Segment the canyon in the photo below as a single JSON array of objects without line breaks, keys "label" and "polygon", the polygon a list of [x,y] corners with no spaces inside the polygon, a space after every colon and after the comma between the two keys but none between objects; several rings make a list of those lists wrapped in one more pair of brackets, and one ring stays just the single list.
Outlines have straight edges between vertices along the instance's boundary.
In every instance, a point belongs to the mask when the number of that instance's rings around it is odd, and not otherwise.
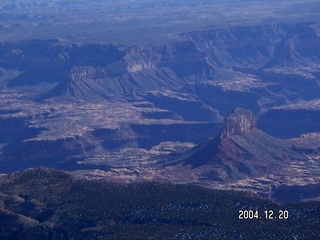
[{"label": "canyon", "polygon": [[[112,44],[73,44],[60,40],[29,40],[14,42],[0,42],[0,58],[0,118],[1,126],[0,159],[1,171],[7,173],[41,165],[69,170],[80,176],[99,178],[99,174],[123,181],[131,181],[135,179],[165,179],[206,185],[209,177],[216,182],[212,185],[218,185],[219,181],[233,178],[237,183],[228,182],[228,187],[251,188],[257,184],[243,176],[260,178],[253,181],[286,183],[278,179],[290,178],[291,185],[318,183],[318,179],[310,171],[304,175],[296,172],[302,167],[308,169],[318,165],[320,101],[319,77],[320,39],[319,24],[314,22],[304,23],[287,23],[193,31],[174,34],[174,40],[161,45],[151,45],[124,46]],[[211,172],[191,172],[182,178],[176,177],[176,168],[167,172],[157,168],[162,159],[180,158],[207,144],[209,139],[233,139],[230,143],[221,145],[225,158],[231,160]],[[245,111],[240,108],[250,110],[249,117],[230,119],[230,112]],[[294,157],[290,156],[285,146],[290,140],[297,144]],[[288,174],[276,174],[277,181],[273,180],[272,169],[277,170],[281,166]],[[202,161],[209,162],[218,147],[211,146],[211,155],[205,155]],[[226,165],[238,164],[230,176],[226,170]],[[257,174],[257,167],[269,174],[268,179],[259,179],[266,176]],[[258,144],[268,146],[269,150],[259,150]],[[263,183],[260,190],[266,195],[266,187]],[[240,144],[245,144],[245,151],[239,151]],[[241,162],[247,154],[252,160]],[[186,159],[184,165],[196,164]],[[209,145],[218,144],[218,140],[212,140]],[[268,154],[273,150],[278,158]],[[233,126],[234,121],[242,124]],[[290,159],[292,164],[283,163]],[[271,165],[269,171],[264,165]],[[257,165],[251,163],[256,158]],[[306,163],[308,156],[311,163]],[[297,143],[306,142],[303,146]]]},{"label": "canyon", "polygon": [[320,2],[316,0],[227,0],[219,1],[123,0],[118,2],[101,0],[14,0],[0,2],[0,238],[5,240],[24,239],[257,239],[320,239],[320,64]]}]

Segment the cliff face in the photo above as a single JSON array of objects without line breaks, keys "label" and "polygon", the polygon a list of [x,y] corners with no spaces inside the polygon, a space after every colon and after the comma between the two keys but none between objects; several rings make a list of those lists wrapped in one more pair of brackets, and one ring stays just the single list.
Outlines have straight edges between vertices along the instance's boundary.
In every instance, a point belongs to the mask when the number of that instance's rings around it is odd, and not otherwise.
[{"label": "cliff face", "polygon": [[154,47],[146,46],[136,46],[121,48],[114,45],[106,45],[90,44],[81,46],[62,43],[56,40],[48,41],[28,41],[14,44],[4,43],[0,45],[0,52],[3,57],[0,61],[0,66],[5,69],[18,69],[23,73],[10,81],[9,86],[33,85],[45,82],[59,82],[63,87],[65,81],[85,81],[89,79],[103,79],[101,84],[104,89],[104,96],[112,95],[112,91],[120,94],[146,90],[154,90],[162,86],[178,86],[182,83],[199,82],[215,79],[237,78],[240,73],[244,78],[250,77],[242,74],[254,73],[250,69],[267,69],[280,66],[306,66],[317,63],[320,58],[319,24],[285,24],[202,31],[178,34],[176,42]]},{"label": "cliff face", "polygon": [[191,166],[192,168],[203,169],[203,176],[211,180],[228,181],[237,180],[249,177],[260,177],[269,174],[279,174],[282,169],[288,167],[292,159],[306,160],[307,159],[303,154],[293,150],[291,145],[286,141],[274,138],[268,135],[257,128],[255,120],[251,111],[239,108],[235,108],[224,120],[224,129],[221,135],[207,142],[192,149],[180,158],[180,163],[185,166]]},{"label": "cliff face", "polygon": [[[18,159],[28,162],[32,160],[57,157],[65,159],[77,155],[90,154],[98,145],[104,154],[107,150],[115,150],[122,146],[149,148],[166,141],[189,142],[196,144],[206,141],[210,133],[220,133],[223,118],[231,111],[235,109],[224,121],[224,130],[219,141],[230,142],[237,155],[227,151],[227,144],[219,145],[224,149],[225,156],[219,155],[219,159],[242,159],[252,148],[244,150],[233,146],[238,138],[240,146],[246,142],[242,136],[256,132],[259,143],[259,133],[251,112],[241,109],[246,108],[257,114],[291,102],[317,100],[319,96],[319,76],[318,69],[320,54],[319,23],[299,23],[203,30],[173,35],[172,41],[154,46],[120,46],[109,44],[91,44],[77,45],[55,40],[40,41],[34,40],[12,43],[0,43],[0,121],[7,128],[0,130],[3,134],[0,138],[0,162]],[[134,135],[134,140],[119,130],[121,126],[127,126],[125,131]],[[17,119],[23,119],[18,128],[12,124]],[[40,130],[31,136],[27,133],[34,129]],[[110,129],[121,134],[113,134],[102,129]],[[271,126],[268,118],[262,126]],[[71,139],[73,144],[66,143],[64,139]],[[97,137],[93,135],[100,132],[104,135]],[[202,161],[210,162],[213,158],[207,158]],[[317,114],[312,118],[317,120]],[[206,129],[209,123],[211,129]]]},{"label": "cliff face", "polygon": [[80,67],[75,67],[71,68],[68,72],[68,79],[71,81],[80,81],[84,79],[93,79],[102,78],[106,77],[107,73],[106,69],[98,67],[88,66],[82,66]]},{"label": "cliff face", "polygon": [[[319,189],[320,177],[319,179],[320,168],[318,163],[319,155],[319,133],[307,134],[299,138],[288,140],[278,139],[271,136],[258,129],[251,111],[239,108],[235,108],[225,119],[225,128],[220,135],[205,143],[197,146],[180,155],[159,162],[163,167],[157,177],[170,181],[177,182],[190,182],[215,187],[225,186],[237,189],[250,190],[254,191],[265,197],[272,198],[276,198],[281,201],[300,201],[305,198],[317,198],[319,194],[314,192]],[[282,194],[290,192],[290,194]]]},{"label": "cliff face", "polygon": [[241,134],[255,127],[256,127],[256,122],[251,111],[239,108],[235,108],[234,111],[229,114],[224,120],[224,130],[222,134],[223,137],[231,135],[234,135]]}]

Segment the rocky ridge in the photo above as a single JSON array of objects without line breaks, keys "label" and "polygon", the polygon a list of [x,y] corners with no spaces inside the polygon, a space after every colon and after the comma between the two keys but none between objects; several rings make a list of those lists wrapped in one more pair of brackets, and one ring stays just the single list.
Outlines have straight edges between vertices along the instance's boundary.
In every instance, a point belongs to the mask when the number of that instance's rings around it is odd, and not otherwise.
[{"label": "rocky ridge", "polygon": [[[319,97],[319,30],[318,23],[285,23],[246,27],[234,27],[223,29],[212,29],[175,34],[172,41],[154,46],[119,46],[112,44],[73,44],[59,40],[33,40],[17,42],[1,42],[0,52],[3,57],[0,61],[0,116],[2,124],[11,128],[1,130],[0,163],[16,161],[18,167],[21,160],[32,165],[33,159],[43,160],[48,157],[53,166],[76,158],[93,159],[101,165],[116,164],[108,157],[111,151],[118,151],[118,158],[129,159],[119,151],[134,148],[140,152],[134,160],[139,160],[143,154],[150,153],[145,159],[153,159],[152,148],[163,143],[175,142],[187,146],[203,142],[219,133],[222,126],[222,119],[237,106],[248,109],[261,116],[258,120],[260,126],[263,130],[274,124],[280,126],[283,121],[271,121],[267,113],[280,106],[284,107],[300,102],[299,107],[308,112],[308,128],[301,127],[294,136],[319,129],[318,110],[307,108],[309,102],[316,103]],[[245,127],[227,129],[225,134],[240,133],[252,125],[249,121]],[[302,116],[306,113],[296,108],[295,116]],[[13,128],[11,122],[18,122],[19,133]],[[290,124],[297,124],[302,121],[298,118]]]},{"label": "rocky ridge", "polygon": [[[209,141],[194,147],[180,154],[170,155],[166,157],[162,156],[156,164],[138,166],[130,170],[124,167],[114,168],[110,171],[98,171],[94,172],[86,171],[74,171],[75,175],[93,179],[100,179],[129,182],[134,181],[154,180],[181,183],[189,183],[212,187],[251,190],[256,192],[265,197],[284,199],[288,201],[295,201],[310,197],[307,190],[300,189],[318,189],[320,181],[318,175],[320,171],[320,165],[318,157],[319,151],[319,136],[315,134],[298,139],[283,140],[272,137],[260,130],[257,126],[252,112],[241,108],[235,108],[225,119],[225,127],[221,134]],[[301,199],[297,199],[296,193],[290,199],[281,195],[281,188],[290,191],[299,191]],[[315,193],[312,198],[320,197]]]}]

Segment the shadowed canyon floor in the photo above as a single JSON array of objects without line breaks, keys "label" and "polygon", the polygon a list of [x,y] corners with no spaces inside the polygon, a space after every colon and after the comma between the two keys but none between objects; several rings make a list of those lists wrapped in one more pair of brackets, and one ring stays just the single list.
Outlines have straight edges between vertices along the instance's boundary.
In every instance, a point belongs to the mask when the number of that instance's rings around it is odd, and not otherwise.
[{"label": "shadowed canyon floor", "polygon": [[[287,23],[193,31],[173,35],[176,40],[158,45],[121,46],[110,44],[74,44],[59,40],[34,40],[0,43],[0,79],[0,120],[1,124],[0,153],[1,172],[10,172],[41,165],[72,170],[91,170],[89,176],[132,181],[136,179],[148,179],[229,187],[255,189],[269,195],[281,184],[304,185],[318,184],[319,146],[319,80],[320,38],[318,22],[304,23]],[[226,128],[224,134],[219,135],[223,128],[223,119],[236,107],[250,109],[256,117],[260,130],[254,127],[235,135]],[[271,135],[281,138],[296,138],[291,140],[274,139]],[[194,161],[192,157],[198,154],[201,159]]]}]

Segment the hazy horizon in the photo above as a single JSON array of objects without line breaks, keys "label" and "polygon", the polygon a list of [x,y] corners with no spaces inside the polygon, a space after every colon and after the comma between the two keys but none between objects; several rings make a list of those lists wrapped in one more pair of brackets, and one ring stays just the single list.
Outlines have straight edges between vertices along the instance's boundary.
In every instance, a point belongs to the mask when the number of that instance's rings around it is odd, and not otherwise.
[{"label": "hazy horizon", "polygon": [[66,41],[83,43],[94,42],[100,43],[107,42],[118,44],[133,44],[150,43],[155,44],[164,40],[168,41],[168,34],[210,28],[223,28],[227,27],[272,24],[283,22],[304,22],[320,20],[320,2],[315,0],[303,1],[293,1],[289,0],[277,1],[258,1],[254,0],[240,1],[235,0],[215,1],[170,1],[166,0],[158,1],[148,1],[126,0],[119,2],[96,0],[98,1],[55,0],[43,1],[27,0],[16,0],[9,3],[4,1],[0,2],[0,14],[2,19],[0,25],[0,41],[16,41],[30,39],[62,39]]}]

